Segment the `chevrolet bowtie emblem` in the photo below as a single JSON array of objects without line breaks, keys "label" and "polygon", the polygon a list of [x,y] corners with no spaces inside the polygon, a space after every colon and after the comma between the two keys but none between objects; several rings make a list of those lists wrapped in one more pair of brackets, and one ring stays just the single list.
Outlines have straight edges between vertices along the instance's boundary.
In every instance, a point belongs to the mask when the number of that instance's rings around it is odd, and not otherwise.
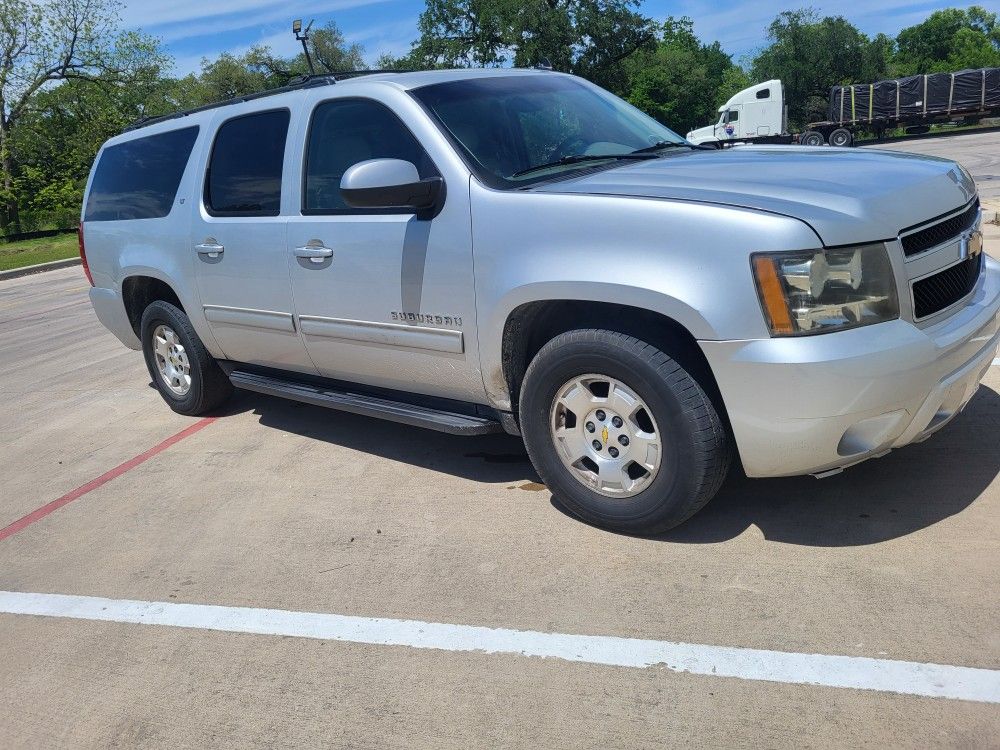
[{"label": "chevrolet bowtie emblem", "polygon": [[983,237],[981,232],[977,230],[963,234],[960,241],[960,258],[964,260],[973,257],[977,257],[982,253],[983,245]]},{"label": "chevrolet bowtie emblem", "polygon": [[607,443],[609,437],[609,433],[607,427],[605,426],[602,430],[602,438],[603,442]]}]

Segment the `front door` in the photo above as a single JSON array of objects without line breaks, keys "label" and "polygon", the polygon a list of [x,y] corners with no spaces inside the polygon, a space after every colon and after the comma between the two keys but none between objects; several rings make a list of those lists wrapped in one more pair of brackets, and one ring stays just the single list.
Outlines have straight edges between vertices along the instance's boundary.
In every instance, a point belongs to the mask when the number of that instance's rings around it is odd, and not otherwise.
[{"label": "front door", "polygon": [[236,115],[220,110],[219,119],[226,118],[217,130],[210,154],[202,168],[206,184],[192,223],[191,245],[196,257],[196,272],[204,315],[226,357],[230,360],[315,373],[295,326],[288,267],[286,240],[287,218],[281,215],[282,180],[290,120],[290,110],[282,108]]},{"label": "front door", "polygon": [[342,174],[353,164],[372,158],[399,158],[414,164],[422,178],[439,173],[430,156],[392,110],[373,99],[341,98],[318,103],[303,134],[305,145],[300,216],[289,217],[288,242],[292,288],[301,334],[313,362],[323,376],[386,388],[470,401],[482,399],[483,388],[478,366],[468,184],[448,184],[445,206],[435,218],[425,219],[403,210],[358,210],[347,207],[338,191]]}]

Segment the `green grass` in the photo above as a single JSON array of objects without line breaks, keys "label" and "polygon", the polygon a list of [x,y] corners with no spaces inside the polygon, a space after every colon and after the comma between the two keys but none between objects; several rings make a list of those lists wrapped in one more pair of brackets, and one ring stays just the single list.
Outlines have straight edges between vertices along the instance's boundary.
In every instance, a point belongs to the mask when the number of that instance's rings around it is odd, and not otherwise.
[{"label": "green grass", "polygon": [[0,271],[18,268],[41,263],[73,257],[78,255],[78,242],[76,234],[67,233],[53,237],[44,238],[8,243],[0,243]]}]

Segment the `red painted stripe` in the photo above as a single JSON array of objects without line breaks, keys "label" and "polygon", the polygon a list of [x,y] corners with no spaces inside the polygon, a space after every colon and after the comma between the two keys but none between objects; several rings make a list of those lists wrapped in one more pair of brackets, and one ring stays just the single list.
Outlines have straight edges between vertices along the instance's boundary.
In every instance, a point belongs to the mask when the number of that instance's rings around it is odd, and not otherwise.
[{"label": "red painted stripe", "polygon": [[122,475],[215,421],[218,417],[207,417],[169,437],[145,452],[134,457],[94,479],[62,496],[35,510],[0,530],[0,541],[4,540],[66,505]]}]

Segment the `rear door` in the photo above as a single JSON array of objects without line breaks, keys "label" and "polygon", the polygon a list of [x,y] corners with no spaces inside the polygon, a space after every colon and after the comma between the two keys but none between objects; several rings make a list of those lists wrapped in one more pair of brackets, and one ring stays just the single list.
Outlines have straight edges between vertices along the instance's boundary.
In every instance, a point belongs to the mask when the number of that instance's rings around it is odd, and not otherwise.
[{"label": "rear door", "polygon": [[203,165],[204,189],[192,222],[191,252],[195,254],[198,284],[205,317],[226,357],[230,360],[315,373],[296,328],[288,272],[286,241],[287,218],[282,215],[282,193],[286,177],[296,171],[287,144],[293,118],[290,109],[283,107],[265,109],[259,104],[257,110],[235,114],[228,108],[221,108],[215,120],[218,126]]}]

